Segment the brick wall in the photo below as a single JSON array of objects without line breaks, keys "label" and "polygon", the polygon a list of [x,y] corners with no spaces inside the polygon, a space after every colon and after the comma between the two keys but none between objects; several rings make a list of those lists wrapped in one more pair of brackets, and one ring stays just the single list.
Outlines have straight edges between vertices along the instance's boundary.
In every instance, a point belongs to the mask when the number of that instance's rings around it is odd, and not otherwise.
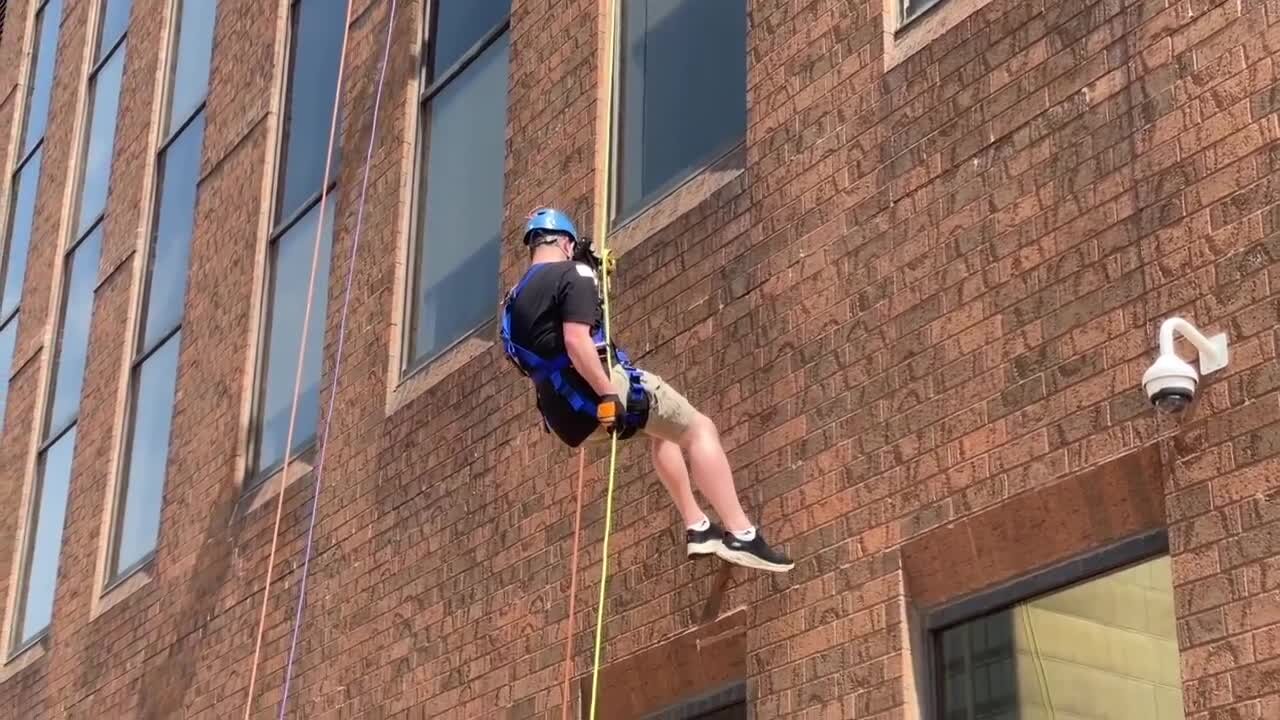
[{"label": "brick wall", "polygon": [[[926,688],[914,672],[912,614],[1151,527],[1166,528],[1173,564],[1186,713],[1193,719],[1280,716],[1280,371],[1275,359],[1280,315],[1280,4],[1272,0],[993,0],[886,72],[884,0],[753,0],[749,6],[749,120],[742,172],[630,248],[619,263],[616,327],[629,348],[718,421],[751,513],[800,560],[791,575],[770,577],[685,561],[673,513],[639,446],[624,449],[616,494],[606,662],[623,661],[701,626],[717,609],[742,627],[753,717],[913,718]],[[576,458],[539,430],[529,391],[492,346],[389,411],[401,233],[410,210],[421,2],[400,2],[361,238],[291,707],[298,718],[559,718]],[[240,500],[268,181],[279,116],[274,94],[283,1],[220,0],[168,485],[159,552],[147,582],[95,618],[89,613],[115,445],[144,206],[152,105],[164,1],[135,0],[104,254],[52,634],[46,653],[0,681],[0,718],[237,717],[243,712],[276,506]],[[556,202],[588,226],[595,178],[599,8],[593,0],[514,0],[505,235],[538,203]],[[6,429],[0,440],[0,507],[19,507],[29,471],[49,345],[59,229],[83,84],[86,3],[68,0]],[[389,2],[357,2],[349,51],[340,199],[327,323],[326,383],[330,377]],[[1181,421],[1154,415],[1138,388],[1161,320],[1175,313],[1231,338],[1232,365],[1204,381],[1197,404]],[[314,477],[288,486],[253,717],[276,717]],[[591,455],[575,639],[575,674],[589,672],[603,526],[603,455]],[[954,537],[1015,527],[1053,540],[1009,543],[1017,552],[982,564]],[[0,598],[10,596],[18,511],[0,512]],[[19,58],[31,1],[10,3],[0,58]],[[10,143],[18,77],[0,69],[0,141]],[[503,256],[504,287],[518,276],[522,252],[510,242]]]}]

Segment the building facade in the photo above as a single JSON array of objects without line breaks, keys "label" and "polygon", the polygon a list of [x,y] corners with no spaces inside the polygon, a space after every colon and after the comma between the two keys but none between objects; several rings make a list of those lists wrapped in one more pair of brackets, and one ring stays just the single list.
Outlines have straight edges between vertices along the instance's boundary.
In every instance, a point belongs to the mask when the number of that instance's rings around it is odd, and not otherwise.
[{"label": "building facade", "polygon": [[[11,0],[0,7],[0,719],[269,717],[336,718],[564,718],[587,717],[604,531],[607,452],[588,452],[576,604],[569,616],[578,455],[542,431],[528,383],[503,359],[495,322],[502,295],[523,273],[522,220],[540,204],[563,207],[614,251],[613,327],[627,349],[717,421],[750,514],[798,561],[792,573],[772,576],[685,558],[679,523],[639,441],[623,446],[616,480],[597,718],[1278,719],[1280,711],[1280,2],[1254,0],[354,0]],[[1141,387],[1164,320],[1177,316],[1229,340],[1229,365],[1204,377],[1185,413],[1156,413]]]}]

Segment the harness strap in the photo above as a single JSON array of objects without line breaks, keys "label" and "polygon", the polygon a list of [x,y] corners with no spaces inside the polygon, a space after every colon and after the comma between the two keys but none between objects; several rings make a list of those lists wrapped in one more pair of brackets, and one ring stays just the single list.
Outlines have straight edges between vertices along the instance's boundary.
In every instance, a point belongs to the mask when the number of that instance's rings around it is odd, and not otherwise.
[{"label": "harness strap", "polygon": [[[548,359],[518,344],[512,339],[511,324],[511,309],[519,294],[542,268],[542,264],[534,264],[508,294],[504,307],[501,329],[501,334],[506,354],[515,366],[536,384],[548,382],[560,397],[564,398],[575,412],[596,416],[599,404],[570,383],[564,373],[573,366],[567,352]],[[625,437],[629,437],[648,423],[649,397],[643,386],[641,373],[632,363],[628,355],[620,348],[611,348],[620,366],[628,376],[628,389],[626,407]],[[598,350],[607,346],[603,328],[592,334],[592,338]]]}]

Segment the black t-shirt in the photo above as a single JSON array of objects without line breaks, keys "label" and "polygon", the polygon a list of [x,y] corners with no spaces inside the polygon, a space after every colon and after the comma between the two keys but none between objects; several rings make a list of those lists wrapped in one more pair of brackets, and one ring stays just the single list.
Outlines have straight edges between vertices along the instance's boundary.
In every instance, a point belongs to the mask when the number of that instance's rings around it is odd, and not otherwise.
[{"label": "black t-shirt", "polygon": [[[511,339],[518,345],[544,358],[553,358],[566,353],[562,325],[566,321],[590,324],[593,334],[602,326],[603,308],[595,274],[588,265],[569,261],[543,264],[523,288],[511,307]],[[574,410],[546,381],[537,385],[538,404],[552,429],[566,444],[577,448],[599,425],[594,417]],[[579,389],[585,397],[598,401],[598,396],[586,381],[571,367],[563,373],[567,381]]]}]

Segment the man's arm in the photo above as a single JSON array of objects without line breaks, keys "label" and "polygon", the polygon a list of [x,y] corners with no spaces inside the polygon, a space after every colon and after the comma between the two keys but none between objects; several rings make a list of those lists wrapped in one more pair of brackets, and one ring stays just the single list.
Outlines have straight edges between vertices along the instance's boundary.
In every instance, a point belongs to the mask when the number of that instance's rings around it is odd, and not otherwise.
[{"label": "man's arm", "polygon": [[599,396],[617,394],[592,339],[590,325],[578,322],[566,321],[562,324],[565,346],[574,368]]}]

